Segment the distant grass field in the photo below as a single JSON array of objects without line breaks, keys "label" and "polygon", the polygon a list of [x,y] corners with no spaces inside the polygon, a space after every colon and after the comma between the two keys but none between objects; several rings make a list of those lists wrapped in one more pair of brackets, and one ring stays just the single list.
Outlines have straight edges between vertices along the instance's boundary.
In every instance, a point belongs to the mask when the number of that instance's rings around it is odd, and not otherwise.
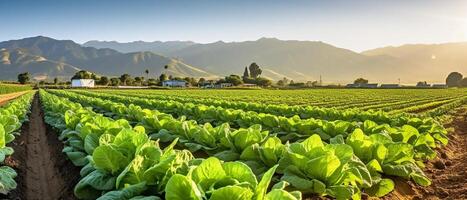
[{"label": "distant grass field", "polygon": [[0,84],[0,95],[5,94],[17,92],[29,90],[33,89],[32,88],[32,87],[28,85],[23,85],[5,84]]}]

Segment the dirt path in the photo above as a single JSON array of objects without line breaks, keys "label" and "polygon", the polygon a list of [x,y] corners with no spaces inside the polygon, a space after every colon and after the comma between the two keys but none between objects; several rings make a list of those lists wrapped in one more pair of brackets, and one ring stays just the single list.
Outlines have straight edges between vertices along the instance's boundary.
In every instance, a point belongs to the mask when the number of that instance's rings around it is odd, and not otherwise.
[{"label": "dirt path", "polygon": [[438,199],[467,199],[467,114],[467,109],[459,109],[454,115],[453,121],[444,126],[449,129],[449,142],[447,146],[441,149],[438,149],[438,158],[426,164],[425,173],[432,181],[432,185],[425,187],[418,186],[410,182],[399,180],[396,181],[396,189],[393,193],[389,195],[387,199],[421,199],[425,200]]},{"label": "dirt path", "polygon": [[11,100],[16,98],[30,91],[24,91],[20,92],[12,93],[0,95],[0,106],[2,106],[7,103]]},{"label": "dirt path", "polygon": [[26,142],[28,146],[26,164],[28,170],[26,178],[26,184],[28,188],[26,192],[26,199],[58,199],[60,196],[58,188],[65,183],[58,170],[54,166],[50,148],[48,144],[45,124],[40,114],[39,98],[35,98],[33,103],[32,112],[30,117],[29,130],[29,135]]},{"label": "dirt path", "polygon": [[61,152],[63,145],[58,139],[58,135],[49,127],[44,123],[43,116],[40,105],[40,102],[37,93],[33,101],[32,108],[28,123],[23,124],[21,136],[14,141],[11,146],[15,149],[15,153],[7,159],[6,163],[14,168],[18,173],[17,181],[18,185],[17,189],[13,191],[8,195],[7,199],[45,200],[75,199],[73,195],[73,189],[79,178],[79,169],[73,166],[70,161],[66,159],[65,155]]}]

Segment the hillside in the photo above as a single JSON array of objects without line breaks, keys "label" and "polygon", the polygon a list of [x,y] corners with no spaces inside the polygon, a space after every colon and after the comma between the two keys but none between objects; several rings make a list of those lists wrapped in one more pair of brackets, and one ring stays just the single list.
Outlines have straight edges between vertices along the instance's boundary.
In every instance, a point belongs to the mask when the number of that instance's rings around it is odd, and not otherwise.
[{"label": "hillside", "polygon": [[[29,38],[0,42],[0,47],[12,51],[19,49],[26,51],[28,55],[34,55],[42,57],[48,62],[36,61],[14,65],[32,67],[39,64],[43,66],[34,68],[36,74],[42,74],[51,77],[58,75],[67,77],[68,72],[73,72],[72,68],[78,68],[95,72],[102,75],[115,76],[126,73],[136,76],[144,75],[144,70],[149,69],[152,77],[158,76],[163,72],[176,76],[187,77],[212,77],[225,76],[231,74],[242,74],[245,66],[253,62],[258,63],[263,69],[263,76],[274,80],[278,80],[284,77],[298,81],[318,80],[321,75],[324,83],[348,83],[359,77],[368,78],[370,82],[389,83],[396,83],[400,78],[402,83],[415,83],[419,81],[427,81],[431,83],[442,83],[451,71],[466,73],[467,59],[467,43],[453,43],[430,45],[406,45],[399,47],[388,47],[371,50],[360,53],[337,47],[318,41],[306,41],[280,40],[272,38],[262,38],[256,41],[234,42],[227,43],[222,41],[206,44],[199,44],[188,42],[140,42],[126,43],[90,41],[84,45],[103,45],[97,47],[111,47],[115,45],[125,52],[132,51],[137,52],[123,53],[112,49],[104,48],[84,47],[70,40],[57,40],[50,38],[40,36]],[[21,69],[9,67],[3,67],[3,74],[16,74]],[[147,51],[156,45],[158,50]],[[154,51],[166,52],[163,55]],[[165,65],[169,66],[168,70],[163,69]],[[11,79],[15,78],[11,76],[2,75]]]},{"label": "hillside", "polygon": [[82,45],[87,47],[102,48],[108,48],[116,50],[120,52],[127,53],[133,52],[148,51],[154,52],[162,55],[166,55],[173,52],[190,46],[196,43],[189,41],[169,41],[165,42],[157,41],[151,42],[137,41],[133,42],[121,43],[114,41],[101,41],[94,40],[86,42]]},{"label": "hillside", "polygon": [[[170,75],[185,77],[214,77],[216,76],[203,70],[174,59],[166,57],[150,52],[121,53],[115,50],[109,49],[99,49],[92,47],[84,47],[70,40],[57,40],[41,36],[26,38],[18,40],[12,40],[4,42],[0,42],[0,49],[4,49],[9,52],[18,50],[26,52],[31,56],[40,56],[44,61],[33,61],[18,62],[13,65],[8,65],[2,66],[2,74],[10,74],[1,76],[2,79],[14,80],[19,72],[24,72],[26,71],[52,79],[57,76],[67,79],[71,78],[75,71],[70,69],[81,69],[95,72],[102,75],[113,76],[118,76],[124,73],[127,73],[133,76],[141,76],[146,69],[149,69],[152,77],[159,76],[164,69],[165,64],[169,66],[166,73]],[[5,58],[4,63],[12,62]]]},{"label": "hillside", "polygon": [[[179,61],[150,52],[137,52],[135,53],[119,54],[108,56],[106,56],[87,61],[84,65],[89,66],[85,69],[101,74],[104,74],[110,76],[117,76],[126,73],[136,76],[145,76],[144,71],[148,69],[152,77],[159,76],[162,72],[175,76],[184,77],[188,76],[195,77],[216,77],[214,75],[202,70]],[[164,69],[164,65],[168,65],[168,70]]]},{"label": "hillside", "polygon": [[46,58],[57,61],[71,64],[77,66],[81,65],[85,61],[109,55],[120,54],[116,51],[111,49],[98,49],[90,47],[84,47],[70,40],[57,40],[50,38],[42,36],[38,36],[36,37],[26,38],[17,40],[13,40],[2,42],[0,42],[0,48],[13,49],[19,49],[17,48],[27,49],[30,54],[36,55],[40,55]]},{"label": "hillside", "polygon": [[449,72],[456,71],[465,74],[467,73],[467,43],[463,43],[455,43],[433,44],[413,44],[396,47],[387,47],[370,50],[362,52],[362,54],[372,56],[379,56],[384,55],[392,57],[398,60],[408,66],[412,66],[417,73],[420,72],[417,76],[426,76],[434,79],[434,73],[446,77]]},{"label": "hillside", "polygon": [[50,79],[57,77],[61,79],[66,79],[71,76],[80,69],[71,65],[55,61],[49,60],[41,56],[32,55],[26,50],[17,49],[11,51],[4,49],[0,49],[0,71],[3,73],[0,73],[0,80],[16,80],[16,78],[19,73],[28,72],[32,75],[32,78],[37,80]]},{"label": "hillside", "polygon": [[325,82],[339,82],[343,83],[351,81],[358,76],[369,77],[375,80],[382,80],[386,81],[397,80],[396,72],[387,67],[399,62],[397,60],[389,57],[381,56],[366,56],[349,50],[336,47],[322,42],[304,41],[284,41],[272,38],[263,38],[256,41],[238,42],[231,43],[219,42],[208,44],[196,44],[173,53],[171,56],[180,58],[186,63],[192,64],[196,66],[202,66],[207,70],[218,74],[241,73],[243,68],[253,62],[255,62],[264,67],[268,77],[277,77],[284,76],[298,80],[318,80],[320,75],[325,79]]}]

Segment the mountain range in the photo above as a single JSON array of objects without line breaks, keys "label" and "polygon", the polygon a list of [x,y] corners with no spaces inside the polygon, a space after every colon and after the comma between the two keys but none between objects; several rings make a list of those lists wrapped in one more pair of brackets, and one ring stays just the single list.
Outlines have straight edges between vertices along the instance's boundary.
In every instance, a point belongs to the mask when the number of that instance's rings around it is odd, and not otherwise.
[{"label": "mountain range", "polygon": [[[0,70],[0,79],[15,79],[15,74],[27,71],[33,73],[34,77],[52,79],[57,76],[69,79],[77,70],[85,69],[102,75],[113,76],[128,73],[134,76],[142,76],[145,69],[149,69],[151,77],[157,76],[161,73],[167,73],[176,76],[184,76],[214,78],[234,74],[242,74],[245,67],[255,61],[263,70],[262,76],[275,80],[281,79],[285,77],[296,81],[317,80],[322,77],[324,83],[347,83],[359,77],[368,78],[370,82],[395,83],[400,79],[402,83],[414,83],[418,81],[439,82],[444,82],[445,77],[452,71],[458,71],[465,74],[467,70],[467,43],[421,44],[379,48],[362,52],[356,52],[317,41],[306,41],[280,40],[273,38],[262,38],[256,41],[234,42],[218,42],[202,44],[187,41],[147,42],[142,41],[126,43],[99,41],[90,41],[81,45],[69,40],[57,40],[46,37],[40,36],[29,38],[0,42],[1,55]],[[169,65],[168,69],[164,69],[165,65]]]},{"label": "mountain range", "polygon": [[[34,79],[52,79],[56,77],[63,79],[69,79],[76,71],[83,70],[87,70],[101,75],[112,76],[119,76],[125,72],[133,76],[143,76],[146,69],[148,69],[151,76],[158,76],[163,72],[173,76],[210,77],[218,77],[214,75],[203,70],[184,63],[178,60],[156,54],[148,51],[144,52],[122,53],[112,49],[104,48],[85,47],[70,40],[57,40],[47,37],[40,36],[36,37],[0,42],[1,56],[2,61],[0,65],[1,72],[0,79],[7,80],[15,80],[17,74],[27,71],[31,73]],[[16,58],[21,56],[21,60]],[[163,67],[167,65],[167,70]]]}]

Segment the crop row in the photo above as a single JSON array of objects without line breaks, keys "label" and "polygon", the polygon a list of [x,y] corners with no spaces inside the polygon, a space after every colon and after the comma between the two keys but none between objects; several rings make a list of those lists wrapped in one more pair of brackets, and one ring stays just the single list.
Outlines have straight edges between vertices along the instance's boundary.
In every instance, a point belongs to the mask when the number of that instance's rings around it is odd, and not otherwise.
[{"label": "crop row", "polygon": [[17,187],[17,184],[14,179],[17,175],[14,169],[8,166],[4,165],[5,159],[6,157],[12,155],[14,152],[14,148],[6,146],[14,140],[16,135],[17,137],[20,133],[16,131],[20,128],[22,123],[27,120],[26,115],[30,112],[31,101],[34,93],[30,92],[30,93],[25,94],[20,97],[1,107],[0,108],[0,162],[2,165],[0,168],[0,194],[6,194]]},{"label": "crop row", "polygon": [[[183,103],[189,103],[233,109],[248,111],[252,111],[260,113],[265,113],[280,116],[291,117],[298,116],[302,119],[308,119],[310,118],[328,120],[338,120],[362,122],[366,120],[372,120],[379,124],[386,123],[396,126],[400,126],[407,123],[407,121],[411,118],[403,114],[395,115],[388,115],[387,113],[379,111],[363,111],[356,109],[349,109],[341,110],[334,108],[324,108],[320,107],[306,106],[270,105],[266,104],[240,102],[221,100],[200,99],[159,97],[150,96],[149,99],[152,99],[156,101],[165,100]],[[124,96],[137,97],[144,99],[148,99],[147,96],[136,94],[128,94]],[[87,91],[77,91],[83,94]]]},{"label": "crop row", "polygon": [[165,199],[273,199],[301,199],[301,194],[297,192],[288,192],[283,190],[289,183],[283,182],[276,185],[267,194],[266,191],[277,166],[273,167],[264,173],[259,181],[248,166],[240,162],[223,162],[213,157],[206,159],[194,159],[190,152],[186,150],[174,150],[177,139],[162,150],[157,141],[151,141],[142,126],[131,127],[127,120],[115,120],[105,117],[68,100],[41,91],[46,117],[46,122],[63,131],[60,137],[66,141],[67,146],[63,150],[76,166],[83,166],[81,173],[82,178],[75,188],[75,195],[81,199],[157,199],[165,194]]},{"label": "crop row", "polygon": [[[430,136],[417,133],[415,128],[405,127],[406,131],[400,135],[388,133],[378,133],[366,135],[358,128],[345,139],[340,135],[330,139],[330,144],[323,143],[318,135],[314,135],[299,143],[282,144],[278,138],[261,130],[261,126],[256,125],[246,129],[230,129],[226,123],[213,128],[210,124],[198,125],[193,121],[186,121],[175,119],[169,115],[141,108],[137,106],[120,104],[109,101],[83,97],[81,101],[72,100],[76,102],[92,101],[93,107],[105,108],[106,112],[114,112],[119,113],[114,117],[130,119],[143,127],[150,133],[152,138],[170,141],[176,138],[187,148],[194,150],[202,150],[209,154],[213,154],[225,160],[238,159],[255,169],[279,163],[277,174],[284,180],[288,181],[292,188],[298,189],[305,193],[315,193],[339,197],[333,190],[344,192],[338,194],[359,195],[359,188],[363,188],[368,193],[378,196],[383,195],[391,190],[393,186],[391,181],[387,179],[381,179],[379,173],[410,178],[422,185],[426,185],[430,183],[418,166],[422,162],[416,162],[417,157],[415,149],[431,148],[435,143]],[[338,179],[345,182],[334,182],[334,170],[338,170],[340,176],[352,175],[350,179],[360,177],[356,180]],[[346,183],[348,189],[333,187],[335,183]],[[348,155],[350,160],[339,158],[344,154]],[[314,165],[305,165],[313,161],[322,163]],[[351,173],[347,171],[339,171],[350,167]],[[394,142],[398,137],[402,137],[402,141]],[[318,189],[316,184],[322,186],[326,189]],[[412,140],[416,140],[415,144],[408,144]],[[317,152],[326,152],[331,151],[322,155]],[[326,166],[331,172],[320,166]],[[330,152],[335,152],[333,159]],[[367,165],[361,165],[362,160]],[[367,171],[371,176],[365,176]],[[340,165],[344,163],[346,167]]]},{"label": "crop row", "polygon": [[[142,108],[156,109],[162,112],[178,116],[185,116],[200,123],[208,122],[216,124],[227,123],[236,127],[248,127],[259,123],[263,128],[279,135],[283,141],[307,137],[313,134],[320,134],[321,138],[326,140],[337,135],[343,135],[344,137],[357,128],[361,128],[367,133],[375,133],[372,129],[364,125],[367,124],[375,124],[371,120],[367,119],[368,123],[361,123],[340,120],[334,121],[329,121],[317,119],[301,119],[297,117],[292,117],[288,118],[271,114],[257,113],[252,111],[246,112],[239,109],[226,109],[222,107],[216,107],[199,104],[174,102],[176,101],[151,100],[135,97],[125,97],[109,94],[78,91],[75,92],[81,95],[75,95],[75,99],[83,95],[90,96],[96,98],[103,98],[126,104],[134,104],[144,107]],[[411,118],[404,118],[405,125],[401,119],[398,126],[394,123],[390,125],[382,123],[378,124],[380,128],[374,130],[379,131],[395,132],[397,131],[402,132],[401,127],[409,125],[415,127],[420,133],[433,135],[436,139],[446,143],[446,138],[444,134],[440,133],[444,128],[431,118],[422,119],[413,117]]]}]

